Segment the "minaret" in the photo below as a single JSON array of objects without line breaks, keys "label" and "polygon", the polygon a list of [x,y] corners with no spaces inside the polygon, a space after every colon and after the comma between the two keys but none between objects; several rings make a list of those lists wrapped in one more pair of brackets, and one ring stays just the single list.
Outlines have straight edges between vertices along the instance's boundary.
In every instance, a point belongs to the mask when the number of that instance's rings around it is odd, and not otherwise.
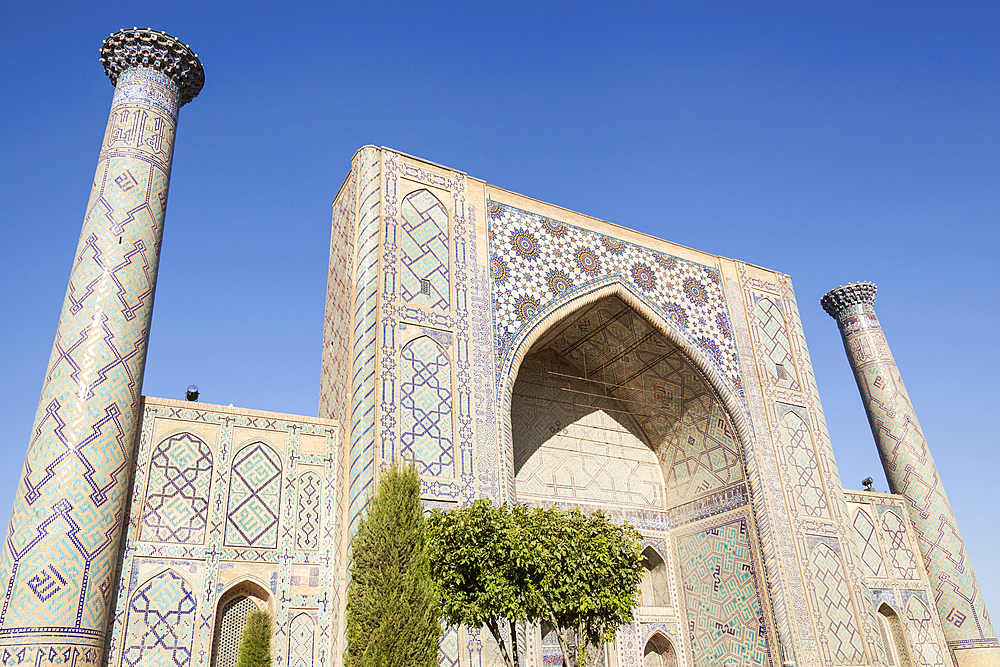
[{"label": "minaret", "polygon": [[961,665],[1000,665],[1000,649],[953,513],[925,439],[874,310],[877,286],[863,281],[835,289],[822,298],[821,305],[838,323],[848,357],[861,393],[891,491],[906,496],[931,585],[935,591],[936,603],[949,647]]},{"label": "minaret", "polygon": [[19,664],[101,664],[117,583],[121,539],[127,511],[144,369],[179,108],[197,96],[204,83],[203,67],[191,49],[171,36],[149,29],[130,29],[109,36],[101,50],[101,61],[115,89],[110,115],[35,419],[0,566],[0,579],[6,594],[0,613],[0,659],[5,665],[13,655]]}]

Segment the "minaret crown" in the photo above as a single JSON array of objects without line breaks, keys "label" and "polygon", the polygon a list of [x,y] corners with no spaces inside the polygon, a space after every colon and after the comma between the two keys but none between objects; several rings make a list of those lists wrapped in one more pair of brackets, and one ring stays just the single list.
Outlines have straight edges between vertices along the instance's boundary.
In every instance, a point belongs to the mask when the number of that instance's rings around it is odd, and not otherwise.
[{"label": "minaret crown", "polygon": [[859,282],[836,288],[829,292],[821,299],[820,304],[828,314],[838,320],[849,311],[874,311],[874,306],[877,290],[877,286],[869,282]]},{"label": "minaret crown", "polygon": [[133,28],[122,30],[108,37],[101,48],[101,61],[113,85],[117,85],[119,76],[128,69],[134,67],[151,68],[162,72],[177,84],[180,94],[180,106],[188,103],[198,95],[204,84],[204,70],[198,57],[188,45],[165,33],[150,29]]}]

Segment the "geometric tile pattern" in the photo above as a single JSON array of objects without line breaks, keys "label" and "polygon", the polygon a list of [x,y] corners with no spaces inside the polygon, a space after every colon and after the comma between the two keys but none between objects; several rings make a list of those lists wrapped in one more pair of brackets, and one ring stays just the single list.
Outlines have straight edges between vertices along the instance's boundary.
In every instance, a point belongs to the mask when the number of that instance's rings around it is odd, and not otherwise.
[{"label": "geometric tile pattern", "polygon": [[887,510],[882,513],[880,522],[884,533],[888,538],[889,543],[887,546],[893,571],[893,575],[897,578],[907,580],[916,580],[920,578],[917,563],[911,551],[903,522],[892,510]]},{"label": "geometric tile pattern", "polygon": [[862,639],[856,625],[855,616],[843,567],[839,554],[826,544],[821,542],[815,545],[810,554],[810,563],[815,591],[813,595],[813,606],[822,620],[821,639],[828,664],[843,665],[866,665]]},{"label": "geometric tile pattern", "polygon": [[298,549],[311,550],[319,549],[319,542],[320,512],[322,497],[321,479],[315,472],[307,471],[300,475],[298,481],[298,507],[296,517],[296,545]]},{"label": "geometric tile pattern", "polygon": [[[547,357],[539,357],[540,368],[528,363],[524,381],[519,374],[512,400],[512,429],[516,429],[515,448],[515,472],[529,474],[533,467],[527,459],[544,443],[555,437],[548,458],[566,445],[599,453],[601,445],[588,443],[588,439],[616,447],[610,457],[625,456],[634,461],[644,458],[636,448],[644,444],[658,459],[664,479],[663,496],[668,509],[743,480],[740,448],[727,412],[704,377],[671,342],[618,296],[597,301],[559,322],[534,344],[531,351],[546,350]],[[615,481],[614,491],[633,489],[647,495],[652,479],[647,468],[636,465],[637,479]],[[603,477],[604,491],[592,490],[608,496],[610,484],[596,467],[587,472],[574,472],[574,486],[584,488],[590,479]]]},{"label": "geometric tile pattern", "polygon": [[746,517],[680,538],[677,544],[687,615],[688,634],[695,667],[714,667],[728,664],[761,666],[770,664],[767,635],[759,601]]},{"label": "geometric tile pattern", "polygon": [[194,592],[183,578],[170,569],[156,576],[134,593],[129,604],[127,626],[122,653],[122,667],[189,667],[192,655],[191,649],[197,603]]},{"label": "geometric tile pattern", "polygon": [[454,449],[451,364],[445,350],[428,336],[421,336],[406,344],[401,351],[401,369],[400,416],[401,428],[399,450],[403,460],[415,460],[418,473],[438,477],[454,477]]},{"label": "geometric tile pattern", "polygon": [[204,543],[213,465],[212,452],[202,440],[190,433],[180,433],[167,438],[155,447],[151,457],[140,539],[145,541],[199,544]]},{"label": "geometric tile pattern", "polygon": [[350,348],[353,354],[351,424],[349,519],[349,527],[352,535],[374,482],[376,318],[377,314],[378,248],[381,203],[380,198],[380,162],[377,149],[366,147],[359,152],[359,178],[357,237],[357,258],[352,273],[356,280],[353,310],[354,334]]},{"label": "geometric tile pattern", "polygon": [[863,510],[857,510],[853,522],[853,526],[858,546],[861,552],[860,558],[868,575],[874,577],[883,577],[887,575],[873,522]]},{"label": "geometric tile pattern", "polygon": [[291,620],[288,635],[288,658],[286,663],[288,667],[313,667],[314,661],[315,627],[315,622],[309,613],[300,613]]},{"label": "geometric tile pattern", "polygon": [[6,540],[0,558],[0,583],[5,595],[0,611],[0,641],[18,634],[20,628],[34,628],[37,645],[50,652],[53,643],[82,652],[103,646],[116,571],[129,483],[128,464],[132,454],[163,227],[180,89],[167,75],[152,69],[130,68],[120,74],[34,423]]},{"label": "geometric tile pattern", "polygon": [[943,667],[945,663],[935,635],[930,611],[917,595],[911,595],[907,601],[905,611],[911,644],[916,662],[921,667]]},{"label": "geometric tile pattern", "polygon": [[227,546],[253,547],[275,549],[277,545],[282,473],[281,461],[276,452],[263,442],[255,442],[240,451],[234,459],[231,471],[225,540]]},{"label": "geometric tile pattern", "polygon": [[[438,199],[427,190],[423,189],[411,193],[404,198],[400,207],[401,217],[399,247],[402,252],[401,261],[402,268],[400,277],[401,297],[406,302],[418,301],[419,306],[447,310],[450,306],[449,260],[448,251],[448,218],[446,209]],[[422,280],[428,281],[427,289],[422,289]]]},{"label": "geometric tile pattern", "polygon": [[488,200],[497,372],[503,368],[515,336],[531,322],[534,315],[554,299],[608,276],[617,275],[636,290],[696,346],[702,350],[713,365],[739,389],[742,385],[737,354],[718,270]]},{"label": "geometric tile pattern", "polygon": [[757,331],[764,351],[763,361],[767,375],[772,385],[782,388],[798,391],[799,389],[794,362],[782,312],[779,306],[768,297],[755,295],[756,302],[754,308],[758,321]]},{"label": "geometric tile pattern", "polygon": [[850,363],[856,378],[892,492],[905,496],[909,502],[910,516],[934,594],[937,611],[949,645],[955,649],[1000,647],[972,569],[952,510],[948,502],[930,451],[874,310],[875,288],[868,283],[836,289],[823,299],[823,306],[838,322]]},{"label": "geometric tile pattern", "polygon": [[448,626],[443,628],[442,634],[439,641],[438,664],[442,667],[459,667],[460,662],[459,647],[459,631],[458,626]]},{"label": "geometric tile pattern", "polygon": [[806,517],[829,518],[828,504],[820,479],[820,471],[817,461],[811,435],[807,424],[795,409],[789,409],[781,418],[777,430],[787,464],[790,485],[789,492],[799,513]]}]

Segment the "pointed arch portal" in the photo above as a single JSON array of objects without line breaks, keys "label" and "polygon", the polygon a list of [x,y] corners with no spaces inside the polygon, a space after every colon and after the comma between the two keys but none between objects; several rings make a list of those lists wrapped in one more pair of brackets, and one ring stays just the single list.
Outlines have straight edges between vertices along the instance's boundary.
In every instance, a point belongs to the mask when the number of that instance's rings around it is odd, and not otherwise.
[{"label": "pointed arch portal", "polygon": [[510,396],[510,438],[515,494],[518,499],[563,499],[567,501],[598,502],[628,507],[670,509],[744,482],[743,459],[738,432],[718,391],[679,341],[673,340],[618,293],[594,300],[556,320],[537,337],[523,355]]}]

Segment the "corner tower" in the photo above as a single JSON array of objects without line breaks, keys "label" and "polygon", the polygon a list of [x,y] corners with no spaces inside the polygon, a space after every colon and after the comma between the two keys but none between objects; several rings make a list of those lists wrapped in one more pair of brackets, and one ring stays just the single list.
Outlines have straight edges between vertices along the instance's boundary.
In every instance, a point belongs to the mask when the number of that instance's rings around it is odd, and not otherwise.
[{"label": "corner tower", "polygon": [[873,283],[861,282],[834,289],[821,298],[821,306],[837,321],[849,360],[858,384],[891,491],[907,498],[910,517],[914,525],[949,648],[960,666],[997,664],[1000,660],[1000,649],[953,513],[908,395],[874,310],[877,287]]},{"label": "corner tower", "polygon": [[5,665],[13,655],[17,663],[97,665],[103,661],[105,640],[116,590],[122,530],[126,517],[132,462],[178,112],[199,93],[205,80],[202,65],[189,47],[167,34],[147,29],[129,29],[110,36],[101,48],[101,61],[115,89],[109,119],[36,415],[0,566],[5,595],[0,612],[0,645]]}]

